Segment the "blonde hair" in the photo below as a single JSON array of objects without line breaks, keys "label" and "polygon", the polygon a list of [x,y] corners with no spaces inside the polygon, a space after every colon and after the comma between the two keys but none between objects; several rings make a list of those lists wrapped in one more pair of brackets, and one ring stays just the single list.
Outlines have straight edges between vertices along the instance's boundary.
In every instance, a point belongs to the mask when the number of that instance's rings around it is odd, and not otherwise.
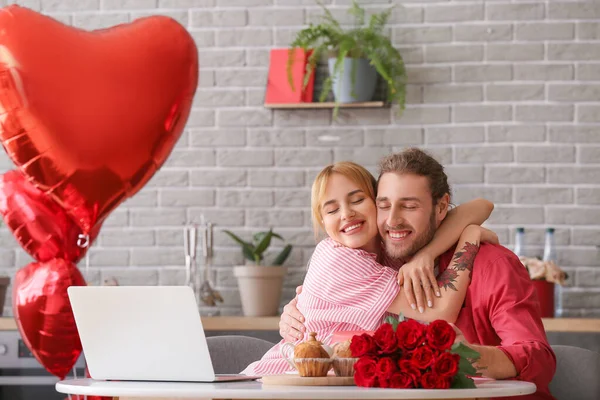
[{"label": "blonde hair", "polygon": [[375,202],[376,180],[372,174],[365,168],[353,162],[344,161],[335,163],[327,166],[319,173],[313,182],[311,196],[312,220],[315,237],[317,240],[320,230],[324,229],[322,221],[321,206],[329,179],[335,172],[347,178],[359,186],[359,188]]}]

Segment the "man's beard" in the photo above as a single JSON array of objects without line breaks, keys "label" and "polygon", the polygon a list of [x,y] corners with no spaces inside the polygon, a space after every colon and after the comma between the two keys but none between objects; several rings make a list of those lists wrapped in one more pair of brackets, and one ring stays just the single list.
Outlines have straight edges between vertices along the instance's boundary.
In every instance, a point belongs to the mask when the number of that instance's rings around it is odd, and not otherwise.
[{"label": "man's beard", "polygon": [[[387,256],[394,260],[398,260],[406,262],[433,239],[437,226],[435,215],[435,211],[432,211],[430,218],[429,225],[426,231],[417,236],[409,247],[398,246],[394,246],[393,241],[389,240],[389,236],[386,234],[385,249]],[[393,228],[402,228],[402,226]]]}]

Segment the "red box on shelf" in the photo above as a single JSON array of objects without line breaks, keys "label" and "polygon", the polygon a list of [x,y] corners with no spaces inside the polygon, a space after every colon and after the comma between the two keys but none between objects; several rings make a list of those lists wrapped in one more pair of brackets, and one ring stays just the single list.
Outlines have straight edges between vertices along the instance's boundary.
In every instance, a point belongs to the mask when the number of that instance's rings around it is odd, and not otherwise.
[{"label": "red box on shelf", "polygon": [[290,49],[285,48],[283,49],[273,49],[270,53],[270,61],[265,99],[265,104],[307,103],[313,101],[314,78],[315,72],[313,69],[307,85],[303,91],[302,87],[305,75],[305,69],[312,50],[306,51],[300,48],[294,49],[294,61],[292,67],[292,78],[294,85],[294,91],[290,85],[288,79],[287,65],[290,54]]}]

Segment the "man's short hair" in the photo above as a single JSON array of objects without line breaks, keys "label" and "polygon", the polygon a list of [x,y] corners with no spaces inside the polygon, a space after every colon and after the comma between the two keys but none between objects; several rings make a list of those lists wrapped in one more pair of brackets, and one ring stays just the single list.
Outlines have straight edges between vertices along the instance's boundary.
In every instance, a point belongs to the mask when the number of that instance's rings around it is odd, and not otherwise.
[{"label": "man's short hair", "polygon": [[426,177],[429,182],[429,186],[434,206],[447,192],[450,197],[450,187],[448,183],[448,179],[443,166],[429,154],[422,150],[417,148],[407,148],[401,152],[389,155],[380,160],[379,165],[379,172],[378,183],[382,175],[386,173],[391,172],[402,174],[412,174]]}]

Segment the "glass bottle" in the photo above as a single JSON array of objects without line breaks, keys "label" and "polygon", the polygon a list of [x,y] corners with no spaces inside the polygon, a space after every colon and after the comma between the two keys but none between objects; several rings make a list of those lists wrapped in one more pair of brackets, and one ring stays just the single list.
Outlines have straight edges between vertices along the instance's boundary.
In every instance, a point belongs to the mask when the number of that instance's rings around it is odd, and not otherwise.
[{"label": "glass bottle", "polygon": [[525,231],[523,227],[517,227],[516,230],[515,240],[514,251],[515,254],[520,257],[524,256],[524,244],[525,246],[524,239]]},{"label": "glass bottle", "polygon": [[543,257],[543,261],[552,261],[556,263],[556,254],[554,234],[554,228],[547,228],[545,235],[545,241]]},{"label": "glass bottle", "polygon": [[[551,261],[557,264],[557,256],[555,243],[554,228],[547,228],[545,235],[545,241],[543,257],[543,261]],[[561,284],[555,283],[554,289],[555,317],[562,317],[562,297]]]}]

